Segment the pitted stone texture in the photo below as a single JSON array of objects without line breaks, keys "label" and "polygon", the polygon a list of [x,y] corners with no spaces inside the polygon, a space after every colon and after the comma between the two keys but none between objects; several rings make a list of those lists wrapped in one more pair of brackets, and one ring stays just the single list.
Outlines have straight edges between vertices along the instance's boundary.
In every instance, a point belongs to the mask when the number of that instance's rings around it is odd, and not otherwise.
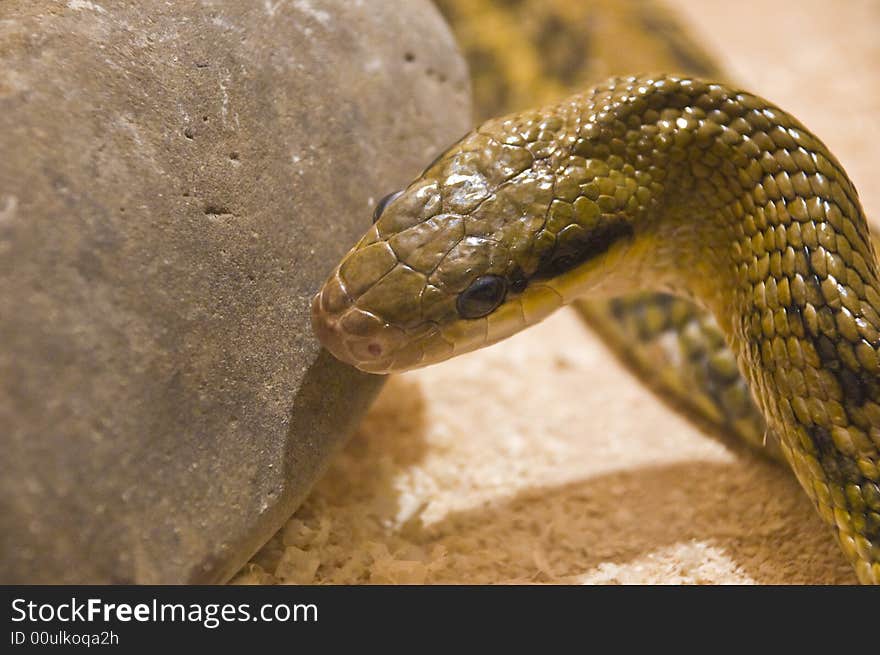
[{"label": "pitted stone texture", "polygon": [[408,180],[470,126],[467,70],[442,19],[428,2],[351,3],[344,0],[288,2],[72,2],[6,1],[0,23],[0,383],[0,546],[0,582],[213,582],[227,579],[287,518],[377,391],[382,379],[361,374],[321,353],[308,327],[309,299],[331,268],[368,224],[376,200]]}]

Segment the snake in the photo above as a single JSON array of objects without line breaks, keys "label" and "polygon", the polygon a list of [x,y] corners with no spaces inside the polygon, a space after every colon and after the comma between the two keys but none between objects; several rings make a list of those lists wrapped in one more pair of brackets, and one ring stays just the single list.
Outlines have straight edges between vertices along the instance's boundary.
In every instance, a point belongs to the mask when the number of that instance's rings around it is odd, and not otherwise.
[{"label": "snake", "polygon": [[[645,68],[664,68],[686,74],[728,80],[723,69],[683,26],[675,13],[662,3],[649,0],[459,0],[435,0],[448,21],[468,61],[471,71],[476,122],[536,104],[549,104],[569,94],[569,90],[586,87],[603,78]],[[658,292],[641,291],[607,299],[577,299],[572,307],[618,359],[661,400],[732,451],[745,451],[785,463],[774,434],[768,429],[712,315],[686,299]]]},{"label": "snake", "polygon": [[556,103],[487,120],[440,155],[406,188],[385,197],[375,208],[372,226],[341,260],[312,301],[312,326],[322,345],[337,358],[369,373],[390,374],[428,365],[501,341],[577,300],[610,298],[640,290],[675,294],[713,314],[734,361],[782,455],[863,583],[880,583],[880,277],[867,222],[853,183],[824,143],[788,112],[745,90],[693,76],[656,74],[616,77]]}]

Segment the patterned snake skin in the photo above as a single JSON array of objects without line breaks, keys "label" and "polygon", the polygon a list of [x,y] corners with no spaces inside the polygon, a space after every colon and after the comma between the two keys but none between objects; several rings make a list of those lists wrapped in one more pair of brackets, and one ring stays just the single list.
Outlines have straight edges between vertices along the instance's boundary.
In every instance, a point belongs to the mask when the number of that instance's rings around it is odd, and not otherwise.
[{"label": "patterned snake skin", "polygon": [[[725,80],[723,71],[680,26],[675,16],[651,0],[470,0],[436,0],[452,26],[471,66],[478,121],[537,103],[548,104],[568,94],[568,89],[584,88],[604,78],[643,69],[666,69]],[[725,374],[733,357],[712,315],[688,301],[661,293],[640,291],[609,300],[577,299],[573,307],[622,361],[663,400],[734,451],[746,446],[756,453],[782,461],[781,453],[741,375]]]},{"label": "patterned snake skin", "polygon": [[674,338],[669,376],[655,375],[654,385],[685,397],[690,383],[704,391],[687,408],[757,445],[766,439],[761,417],[754,410],[736,366],[746,377],[781,451],[864,582],[880,582],[880,474],[878,470],[880,391],[878,387],[878,270],[856,193],[839,164],[821,143],[791,116],[753,95],[722,85],[674,76],[621,77],[555,105],[486,122],[439,158],[416,182],[378,208],[375,225],[337,268],[312,305],[316,333],[335,356],[368,371],[389,372],[424,365],[497,341],[578,298],[615,297],[635,289],[665,290],[693,299],[714,313],[733,351],[727,349],[715,325],[689,302],[657,294],[620,297],[584,308],[594,326],[624,354],[622,334],[642,341],[629,357],[637,368],[650,372],[644,345]]}]

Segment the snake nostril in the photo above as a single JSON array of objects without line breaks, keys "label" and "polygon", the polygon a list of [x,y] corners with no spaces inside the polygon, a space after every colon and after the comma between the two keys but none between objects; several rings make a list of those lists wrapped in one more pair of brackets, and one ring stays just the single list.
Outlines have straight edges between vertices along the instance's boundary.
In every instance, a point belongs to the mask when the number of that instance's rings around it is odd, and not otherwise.
[{"label": "snake nostril", "polygon": [[369,354],[375,357],[379,357],[383,351],[382,346],[376,342],[372,342],[367,346],[367,350]]}]

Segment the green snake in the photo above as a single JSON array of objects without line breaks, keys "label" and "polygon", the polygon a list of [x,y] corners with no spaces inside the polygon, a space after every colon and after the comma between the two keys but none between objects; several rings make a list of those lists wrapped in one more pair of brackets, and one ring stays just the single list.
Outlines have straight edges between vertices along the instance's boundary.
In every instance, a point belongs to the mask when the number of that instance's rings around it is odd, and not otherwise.
[{"label": "green snake", "polygon": [[840,165],[819,139],[788,113],[748,92],[694,78],[659,75],[617,78],[547,107],[488,120],[447,150],[404,190],[378,204],[372,227],[341,261],[312,302],[313,328],[323,344],[335,357],[371,373],[391,373],[427,365],[494,343],[538,321],[575,299],[617,296],[638,289],[669,292],[694,301],[714,315],[785,458],[864,583],[880,583],[880,280],[866,221],[855,189]]}]

